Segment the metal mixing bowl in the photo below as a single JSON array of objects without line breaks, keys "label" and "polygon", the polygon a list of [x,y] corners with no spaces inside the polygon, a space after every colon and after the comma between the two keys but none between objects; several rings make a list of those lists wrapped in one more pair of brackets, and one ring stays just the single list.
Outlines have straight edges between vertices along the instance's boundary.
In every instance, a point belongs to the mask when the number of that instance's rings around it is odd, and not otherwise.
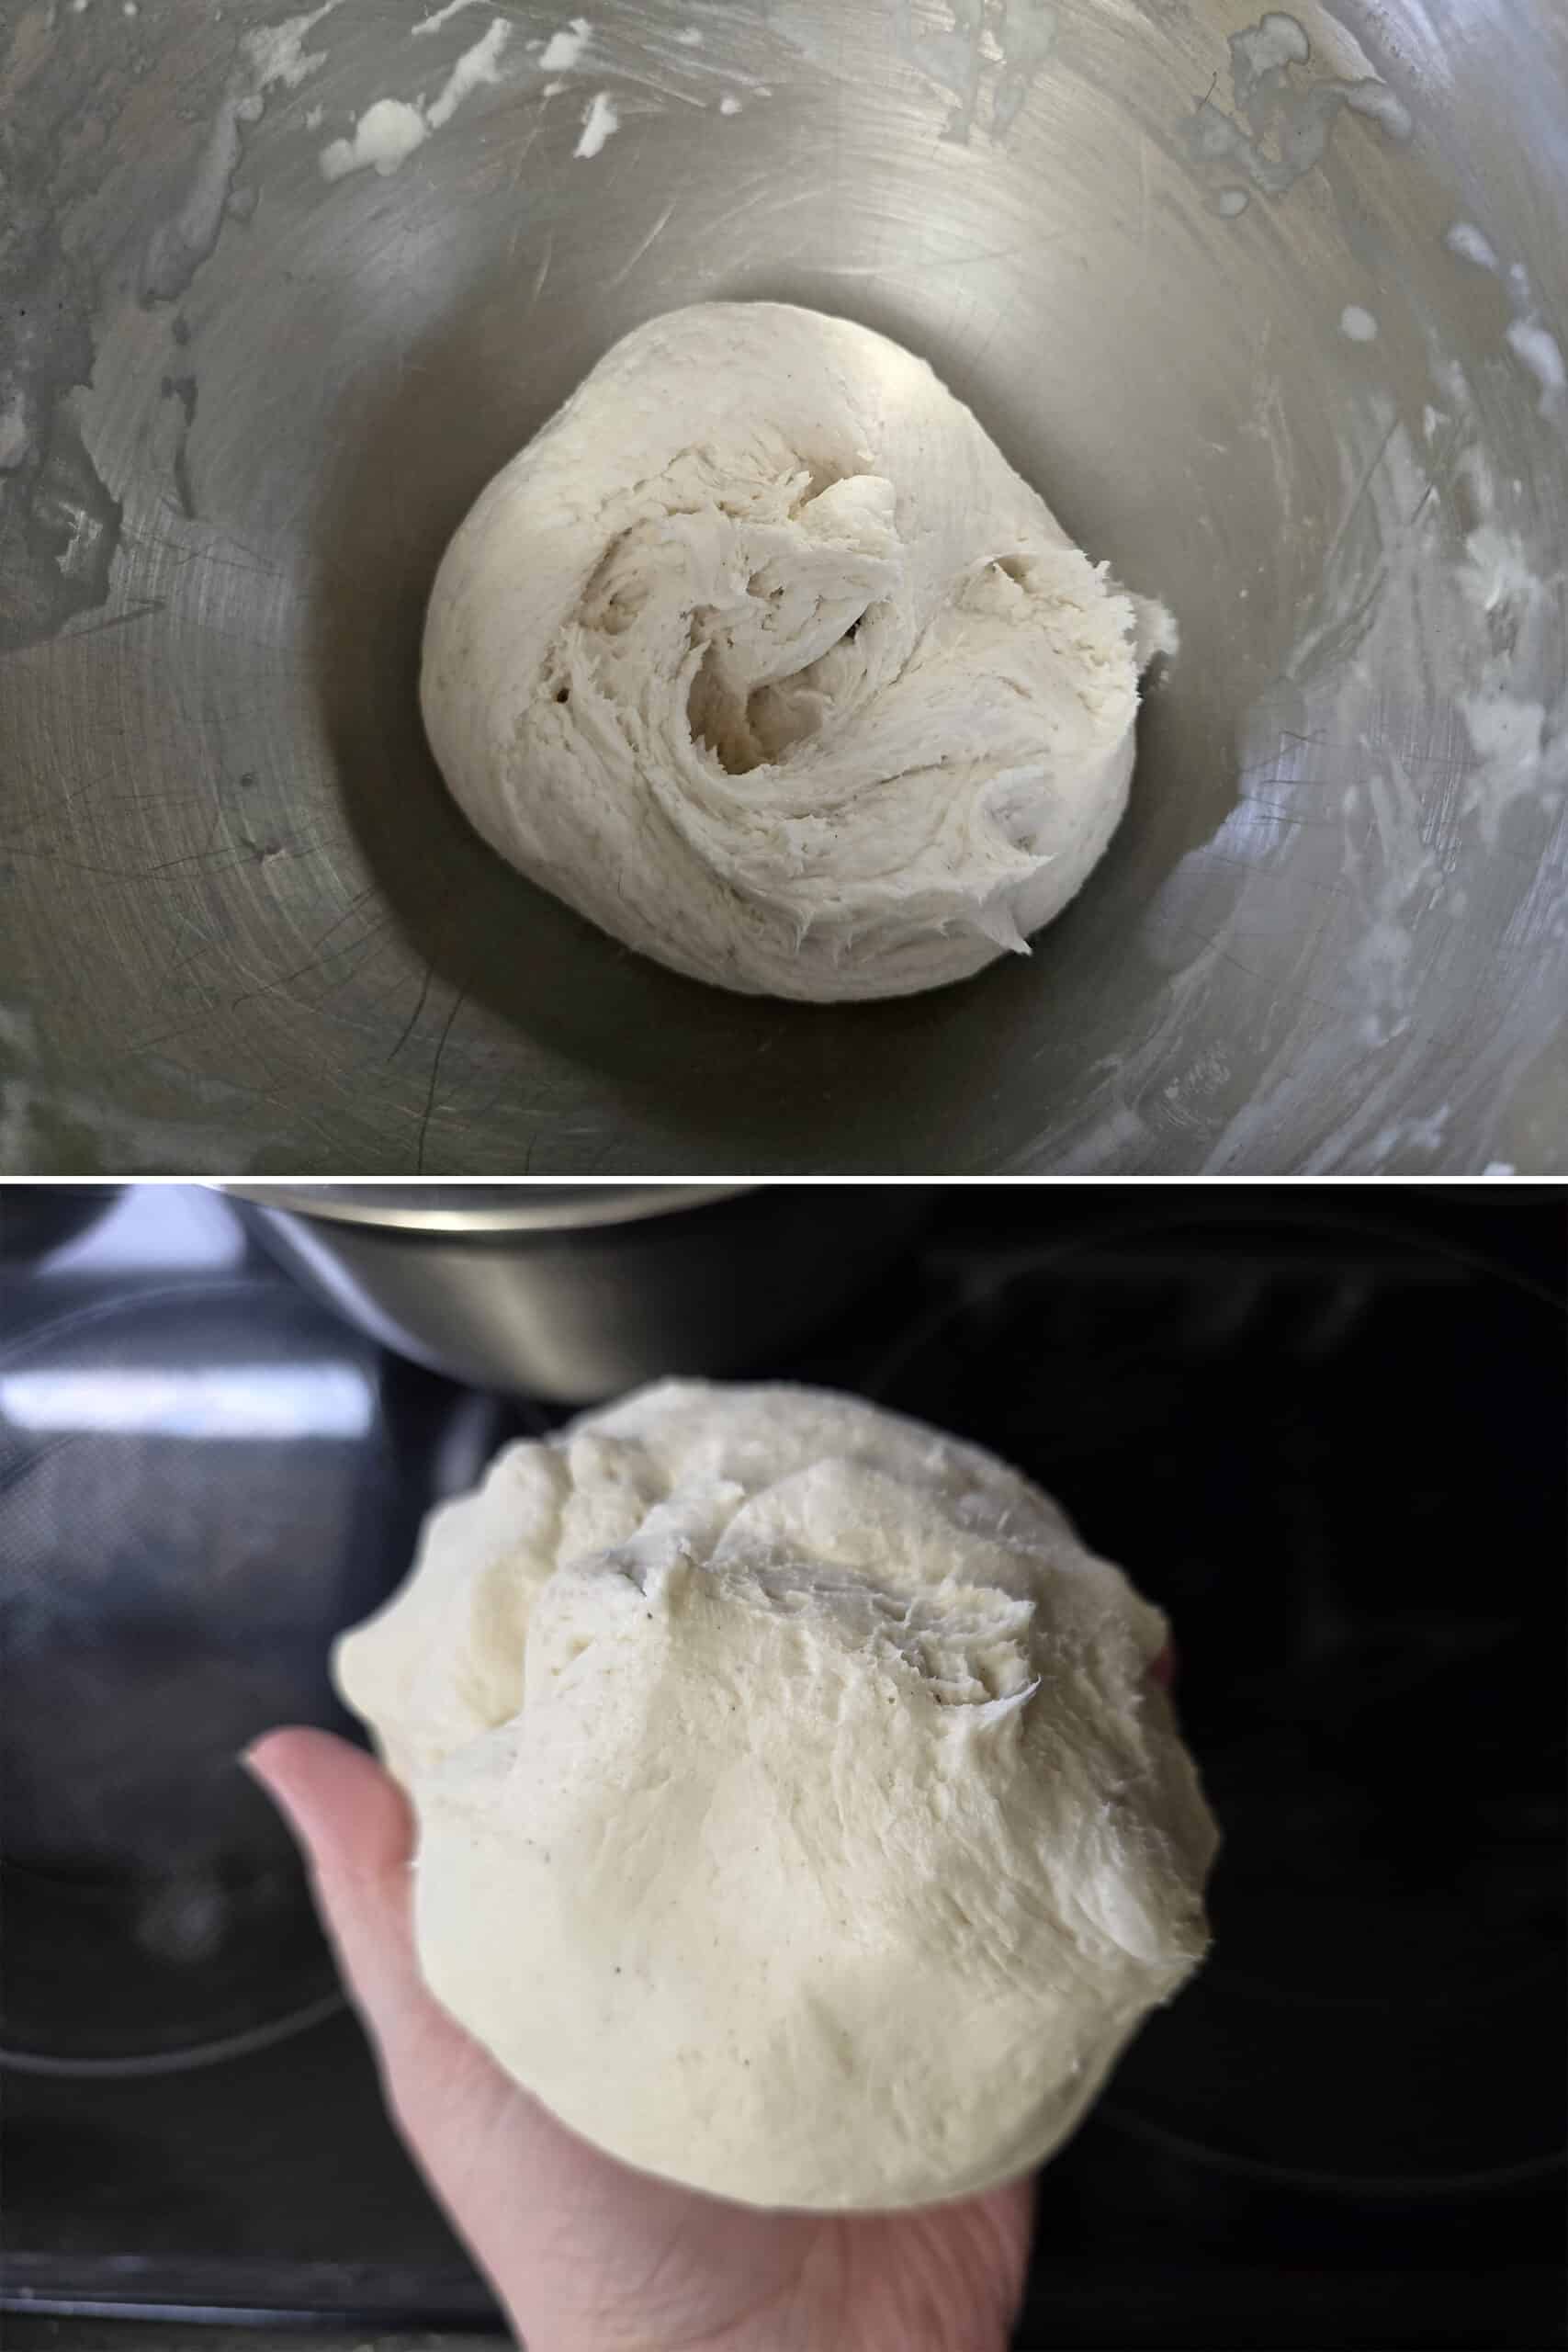
[{"label": "metal mixing bowl", "polygon": [[931,1213],[930,1186],[687,1184],[466,1185],[265,1182],[226,1186],[248,1227],[317,1295],[377,1340],[464,1382],[571,1404],[595,1402],[663,1375],[764,1373],[816,1327],[827,1324],[896,1261]]},{"label": "metal mixing bowl", "polygon": [[[1245,0],[583,0],[580,34],[561,0],[339,0],[305,19],[242,0],[25,0],[4,17],[0,557],[3,1157],[16,1169],[585,1174],[840,1170],[1552,1170],[1568,1164],[1564,929],[1568,505],[1568,17],[1560,0],[1347,0],[1265,14]],[[726,996],[627,955],[510,872],[459,820],[423,744],[414,687],[423,606],[442,547],[476,493],[625,330],[668,306],[716,297],[781,297],[861,318],[929,356],[1091,552],[1177,613],[1183,650],[1149,694],[1132,809],[1101,870],[1032,956],[924,999],[833,1010]]]}]

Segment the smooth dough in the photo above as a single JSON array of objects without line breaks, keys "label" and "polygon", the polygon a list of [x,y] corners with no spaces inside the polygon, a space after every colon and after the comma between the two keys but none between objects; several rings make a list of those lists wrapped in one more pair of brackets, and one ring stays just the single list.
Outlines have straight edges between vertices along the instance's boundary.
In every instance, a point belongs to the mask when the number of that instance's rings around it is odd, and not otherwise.
[{"label": "smooth dough", "polygon": [[886,2208],[957,2197],[1035,2165],[1074,2128],[1148,2008],[1171,1997],[1206,1947],[1201,1890],[1216,1836],[1164,1694],[1146,1674],[1167,1629],[1118,1570],[1085,1551],[1056,1505],[988,1454],[854,1399],[818,1390],[666,1383],[498,1457],[480,1489],[433,1514],[409,1582],[336,1650],[337,1680],[414,1799],[420,1827],[415,1916],[422,1970],[443,2004],[569,2126],[629,2163],[734,2199],[801,2208]]},{"label": "smooth dough", "polygon": [[445,555],[427,615],[422,693],[428,735],[451,789],[479,831],[508,859],[617,938],[680,970],[734,989],[821,1001],[901,995],[964,978],[1026,940],[1072,899],[1106,847],[1128,798],[1141,662],[1175,643],[1169,616],[1111,585],[924,362],[861,325],[793,306],[714,302],[658,317],[611,349],[553,422],[487,487]]}]

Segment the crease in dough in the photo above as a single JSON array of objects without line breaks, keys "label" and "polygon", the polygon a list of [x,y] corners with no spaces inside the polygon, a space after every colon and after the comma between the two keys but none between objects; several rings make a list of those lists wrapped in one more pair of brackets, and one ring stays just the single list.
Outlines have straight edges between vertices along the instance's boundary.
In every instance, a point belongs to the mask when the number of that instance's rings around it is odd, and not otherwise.
[{"label": "crease in dough", "polygon": [[483,492],[443,558],[427,616],[421,688],[427,732],[450,789],[477,828],[502,855],[616,938],[681,971],[735,990],[822,1001],[907,994],[964,978],[1027,941],[1074,897],[1105,848],[1127,802],[1141,668],[1175,644],[1168,614],[1122,591],[1081,551],[931,368],[886,337],[842,319],[784,304],[711,302],[658,317],[614,346],[556,417]]}]

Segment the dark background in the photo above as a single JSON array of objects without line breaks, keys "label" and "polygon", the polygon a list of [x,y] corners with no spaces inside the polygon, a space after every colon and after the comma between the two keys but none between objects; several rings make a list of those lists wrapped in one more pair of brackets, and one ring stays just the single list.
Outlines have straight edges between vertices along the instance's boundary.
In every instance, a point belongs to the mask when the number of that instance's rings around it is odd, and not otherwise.
[{"label": "dark background", "polygon": [[[1162,1186],[932,1188],[929,1227],[912,1256],[793,1360],[752,1369],[851,1387],[987,1443],[1042,1481],[1174,1621],[1182,1720],[1226,1838],[1211,1892],[1215,1950],[1197,1979],[1137,2040],[1086,2126],[1044,2172],[1022,2346],[1538,2347],[1562,2342],[1564,1403],[1564,1206],[1546,1192]],[[50,1255],[47,1203],[9,1194],[0,1291],[0,1623],[3,1626],[6,2298],[75,2318],[11,2318],[6,2342],[131,2346],[109,2312],[345,2322],[355,2335],[486,2324],[490,2303],[390,2136],[357,2029],[339,2004],[291,1853],[231,1758],[269,1720],[342,1721],[322,1673],[326,1639],[401,1575],[421,1510],[467,1482],[502,1435],[561,1415],[462,1392],[349,1336],[246,1246],[209,1195],[169,1195],[162,1260],[93,1265],[92,1227]],[[15,1374],[51,1364],[99,1374],[184,1363],[301,1368],[367,1401],[361,1427],[318,1430],[307,1444],[17,1428],[3,1412]],[[190,1262],[180,1261],[178,1201],[190,1205]]]}]

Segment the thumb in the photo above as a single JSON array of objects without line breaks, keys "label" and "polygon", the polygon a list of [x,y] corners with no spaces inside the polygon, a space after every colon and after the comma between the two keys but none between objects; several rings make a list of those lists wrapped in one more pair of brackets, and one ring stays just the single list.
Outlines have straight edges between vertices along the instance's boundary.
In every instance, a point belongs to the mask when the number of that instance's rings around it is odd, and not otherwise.
[{"label": "thumb", "polygon": [[412,1935],[410,1868],[415,1835],[411,1809],[400,1789],[373,1758],[342,1739],[313,1729],[288,1728],[268,1733],[242,1756],[242,1764],[276,1804],[305,1853],[319,1909],[351,1992],[372,2034],[392,2116],[438,2199],[505,2301],[524,2271],[531,2231],[564,2211],[593,2211],[608,2180],[618,2189],[625,2176],[597,2151],[574,2139],[536,2102],[527,2098],[434,2000],[419,1977]]},{"label": "thumb", "polygon": [[389,2060],[401,2033],[429,2000],[418,1977],[412,1942],[411,1867],[415,1836],[411,1809],[400,1789],[371,1757],[341,1738],[315,1729],[288,1728],[269,1732],[244,1752],[240,1761],[276,1804],[296,1837],[307,1861],[318,1906],[350,1989]]}]

